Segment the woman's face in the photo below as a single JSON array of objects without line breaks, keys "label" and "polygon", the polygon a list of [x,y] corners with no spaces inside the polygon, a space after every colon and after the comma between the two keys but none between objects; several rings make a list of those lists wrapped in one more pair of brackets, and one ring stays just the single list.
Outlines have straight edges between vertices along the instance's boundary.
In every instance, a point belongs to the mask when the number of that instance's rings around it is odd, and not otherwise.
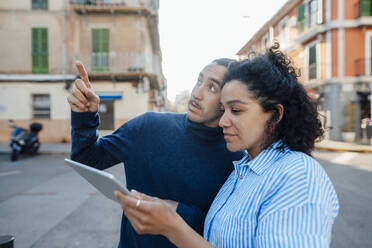
[{"label": "woman's face", "polygon": [[254,98],[252,93],[249,91],[247,86],[238,80],[232,80],[223,87],[221,95],[221,101],[224,111],[224,113],[219,122],[219,126],[223,128],[224,137],[227,145],[227,149],[231,151],[238,151],[247,150],[251,159],[257,156],[262,150],[261,146],[264,142],[265,136],[266,123],[271,117],[272,113],[264,113],[258,101]]}]

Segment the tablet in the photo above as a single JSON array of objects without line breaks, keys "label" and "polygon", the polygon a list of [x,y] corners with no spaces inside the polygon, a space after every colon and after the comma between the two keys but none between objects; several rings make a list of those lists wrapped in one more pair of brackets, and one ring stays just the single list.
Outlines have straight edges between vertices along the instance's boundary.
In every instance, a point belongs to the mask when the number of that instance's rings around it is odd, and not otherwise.
[{"label": "tablet", "polygon": [[116,197],[114,193],[115,190],[118,190],[125,194],[130,194],[128,190],[120,184],[116,178],[112,174],[93,168],[75,161],[65,158],[65,162],[91,184],[104,195],[108,198],[114,201],[119,202]]}]

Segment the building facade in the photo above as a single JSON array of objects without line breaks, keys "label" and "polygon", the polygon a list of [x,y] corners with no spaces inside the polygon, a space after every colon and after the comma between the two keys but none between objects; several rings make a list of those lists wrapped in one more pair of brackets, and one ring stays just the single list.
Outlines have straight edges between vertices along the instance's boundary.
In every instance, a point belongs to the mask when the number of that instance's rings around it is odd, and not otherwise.
[{"label": "building facade", "polygon": [[164,111],[166,103],[166,82],[162,72],[158,27],[158,16],[159,0],[2,0],[0,4],[0,111],[0,142],[8,142],[11,131],[8,120],[13,120],[16,125],[27,127],[29,123],[37,121],[44,125],[40,135],[41,142],[70,142],[70,109],[66,99],[72,88],[73,81],[79,77],[75,65],[76,60],[82,61],[87,70],[94,89],[101,100],[99,111],[101,116],[101,130],[113,130],[130,119],[147,111]]},{"label": "building facade", "polygon": [[301,73],[300,79],[311,96],[315,98],[320,104],[320,111],[325,127],[329,127],[325,137],[335,141],[366,142],[366,131],[362,125],[371,118],[372,65],[372,0],[289,0],[237,53],[240,59],[244,59],[255,53],[262,53],[275,39],[279,42],[282,50],[290,56]]}]

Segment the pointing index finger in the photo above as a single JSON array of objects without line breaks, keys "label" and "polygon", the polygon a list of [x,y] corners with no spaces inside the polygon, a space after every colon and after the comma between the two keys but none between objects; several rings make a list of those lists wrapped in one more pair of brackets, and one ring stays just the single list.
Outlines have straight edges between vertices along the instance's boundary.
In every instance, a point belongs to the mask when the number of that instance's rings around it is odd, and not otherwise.
[{"label": "pointing index finger", "polygon": [[76,66],[79,72],[80,76],[80,77],[83,81],[87,87],[87,88],[91,88],[91,85],[89,81],[88,74],[85,69],[84,65],[80,61],[76,61]]}]

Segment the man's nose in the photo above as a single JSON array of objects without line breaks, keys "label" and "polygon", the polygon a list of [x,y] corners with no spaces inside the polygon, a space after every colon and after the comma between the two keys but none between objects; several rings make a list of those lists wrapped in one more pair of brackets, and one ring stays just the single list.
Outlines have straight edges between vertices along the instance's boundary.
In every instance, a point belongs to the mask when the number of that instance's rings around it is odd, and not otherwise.
[{"label": "man's nose", "polygon": [[200,87],[196,86],[195,86],[193,91],[192,94],[193,98],[197,99],[198,100],[202,100],[203,98],[203,85],[198,86]]}]

